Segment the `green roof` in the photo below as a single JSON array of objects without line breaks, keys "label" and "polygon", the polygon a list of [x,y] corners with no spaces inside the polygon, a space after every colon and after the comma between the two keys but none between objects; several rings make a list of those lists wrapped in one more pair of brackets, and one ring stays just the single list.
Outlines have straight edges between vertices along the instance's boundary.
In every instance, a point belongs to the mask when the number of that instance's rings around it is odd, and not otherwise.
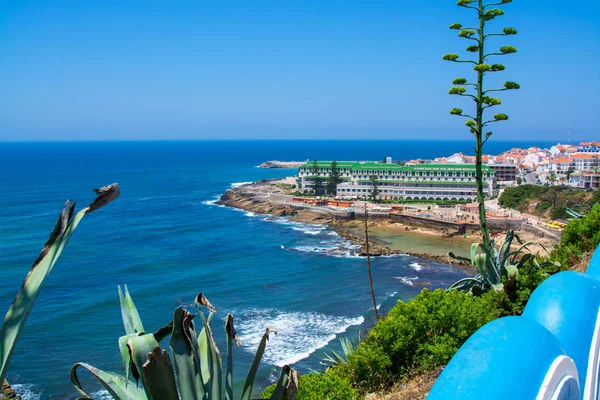
[{"label": "green roof", "polygon": [[[352,168],[358,163],[351,161],[336,161],[337,163],[337,167],[340,168]],[[317,166],[320,168],[330,168],[333,161],[317,161]],[[310,161],[300,166],[300,168],[309,168],[313,166],[313,161]]]},{"label": "green roof", "polygon": [[[374,162],[366,162],[338,161],[336,166],[340,169],[350,168],[354,171],[413,171],[417,172],[432,171],[475,171],[475,164],[420,164],[412,166],[403,166],[393,163],[394,164],[389,164]],[[330,168],[332,161],[317,161],[317,166],[320,168]],[[493,169],[486,165],[482,165],[482,171],[485,173],[496,173]],[[313,164],[312,161],[304,164],[299,168],[311,168]]]}]

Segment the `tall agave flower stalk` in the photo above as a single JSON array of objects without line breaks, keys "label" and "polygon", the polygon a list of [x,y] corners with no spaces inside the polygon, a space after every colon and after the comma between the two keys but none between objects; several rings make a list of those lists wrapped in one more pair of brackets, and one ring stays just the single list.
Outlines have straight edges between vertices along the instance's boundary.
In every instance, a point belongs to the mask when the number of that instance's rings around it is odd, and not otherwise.
[{"label": "tall agave flower stalk", "polygon": [[[146,333],[137,310],[126,286],[123,292],[119,286],[119,294],[125,335],[119,338],[119,346],[124,368],[124,375],[103,371],[85,363],[76,363],[71,369],[71,380],[76,389],[86,398],[90,398],[82,386],[77,372],[80,367],[87,369],[115,400],[221,400],[223,395],[226,400],[234,400],[233,379],[233,343],[241,344],[234,327],[232,314],[228,314],[225,323],[227,350],[225,381],[225,389],[223,390],[223,372],[221,355],[213,337],[211,325],[215,309],[201,292],[193,302],[198,310],[201,327],[199,333],[193,321],[195,316],[181,307],[175,309],[172,322],[154,333]],[[283,368],[271,400],[283,400],[286,394],[290,400],[295,400],[299,376],[298,372],[286,365]],[[246,379],[239,400],[250,400],[257,372],[270,334],[276,332],[267,328],[259,345]],[[166,350],[162,349],[159,343],[170,335],[170,344],[173,361]],[[209,313],[207,318],[200,307],[208,309]]]}]

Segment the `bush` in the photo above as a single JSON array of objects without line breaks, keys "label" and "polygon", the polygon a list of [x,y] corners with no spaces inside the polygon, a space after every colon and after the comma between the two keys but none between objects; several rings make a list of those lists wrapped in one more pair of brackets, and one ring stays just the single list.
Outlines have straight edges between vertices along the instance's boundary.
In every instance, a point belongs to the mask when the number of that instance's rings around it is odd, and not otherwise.
[{"label": "bush", "polygon": [[431,292],[425,288],[420,294],[407,303],[400,302],[390,310],[389,314],[376,325],[362,344],[349,359],[348,369],[352,380],[356,387],[363,391],[379,390],[389,385],[395,378],[405,374],[410,370],[421,372],[431,370],[438,366],[446,364],[464,342],[481,326],[505,313],[500,295],[493,291],[475,299],[471,295],[454,291],[448,292],[439,289]]},{"label": "bush", "polygon": [[[326,373],[312,373],[300,376],[299,383],[299,389],[297,395],[297,400],[356,400],[360,399],[359,392],[352,387],[348,377],[347,366],[342,366],[328,369]],[[268,399],[275,389],[275,385],[270,385],[263,393],[261,399]]]},{"label": "bush", "polygon": [[600,243],[600,204],[596,204],[586,216],[582,219],[575,219],[569,222],[564,230],[560,243],[551,253],[551,257],[555,260],[559,262],[565,267],[571,267],[577,264],[581,260],[581,256],[587,252],[593,252]]}]

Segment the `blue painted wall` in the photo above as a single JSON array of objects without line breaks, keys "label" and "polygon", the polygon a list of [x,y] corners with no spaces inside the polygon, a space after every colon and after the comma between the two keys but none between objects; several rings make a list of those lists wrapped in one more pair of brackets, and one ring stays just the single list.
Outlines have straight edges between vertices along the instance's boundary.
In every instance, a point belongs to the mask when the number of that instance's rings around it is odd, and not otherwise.
[{"label": "blue painted wall", "polygon": [[441,374],[428,396],[428,400],[442,400],[451,399],[472,400],[479,399],[594,400],[598,399],[599,346],[600,332],[600,246],[594,254],[585,274],[571,271],[555,274],[542,283],[533,293],[521,317],[502,318],[491,322],[479,329],[459,350]]}]

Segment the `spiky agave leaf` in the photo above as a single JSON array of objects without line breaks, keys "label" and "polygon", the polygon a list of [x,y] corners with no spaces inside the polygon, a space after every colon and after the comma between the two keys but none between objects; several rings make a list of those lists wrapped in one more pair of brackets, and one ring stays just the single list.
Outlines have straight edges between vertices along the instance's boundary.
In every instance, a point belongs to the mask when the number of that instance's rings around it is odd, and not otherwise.
[{"label": "spiky agave leaf", "polygon": [[233,354],[232,345],[234,341],[238,346],[241,345],[241,342],[237,335],[234,325],[234,318],[232,314],[228,314],[226,318],[225,330],[226,334],[227,350],[227,357],[226,380],[226,400],[233,400]]},{"label": "spiky agave leaf", "polygon": [[[207,398],[216,399],[221,399],[222,383],[222,363],[221,356],[213,336],[209,323],[202,312],[200,311],[200,317],[204,327],[199,338],[199,345],[200,351],[204,351],[206,353],[200,353],[202,358],[207,359],[207,365],[208,379],[203,379],[205,385],[204,390],[210,394]],[[201,343],[201,336],[202,338],[204,343]]]},{"label": "spiky agave leaf", "polygon": [[267,328],[260,342],[256,353],[251,366],[248,373],[243,389],[242,393],[241,400],[250,400],[255,379],[262,357],[266,348],[266,344],[269,339],[269,335],[272,333],[277,334],[277,331]]},{"label": "spiky agave leaf", "polygon": [[128,385],[126,379],[122,376],[114,373],[101,370],[85,363],[77,363],[72,367],[70,376],[72,384],[73,384],[79,393],[87,398],[92,398],[83,388],[77,374],[77,370],[80,366],[89,371],[105,390],[107,390],[114,400],[147,400],[148,398],[144,390],[140,387],[132,384]]},{"label": "spiky agave leaf", "polygon": [[69,200],[64,205],[54,228],[40,254],[29,271],[19,291],[5,317],[0,332],[0,382],[3,382],[18,339],[29,314],[35,302],[43,284],[58,260],[73,233],[84,216],[88,213],[96,210],[107,204],[116,198],[120,191],[117,183],[94,190],[97,195],[96,199],[88,206],[81,210],[74,216],[75,203]]},{"label": "spiky agave leaf", "polygon": [[173,328],[170,341],[170,345],[173,355],[175,368],[180,395],[182,400],[199,400],[204,398],[205,394],[200,367],[198,350],[197,335],[192,321],[194,316],[180,306],[174,311],[173,324]]},{"label": "spiky agave leaf", "polygon": [[470,289],[475,285],[479,285],[481,284],[481,280],[477,278],[473,277],[469,277],[461,279],[453,284],[447,289],[448,291],[452,290],[465,291]]},{"label": "spiky agave leaf", "polygon": [[299,373],[287,365],[285,365],[282,369],[279,379],[277,383],[274,391],[269,400],[283,400],[287,394],[287,399],[292,400],[296,400],[297,390],[298,392]]},{"label": "spiky agave leaf", "polygon": [[120,304],[122,316],[123,324],[127,335],[145,332],[142,322],[136,307],[125,284],[124,289],[124,294],[119,284],[118,288]]},{"label": "spiky agave leaf", "polygon": [[[150,400],[179,400],[179,397],[172,364],[169,356],[166,350],[162,350],[159,345],[156,345],[151,352],[147,354],[147,360],[143,365],[142,369],[143,373],[143,381],[149,394]],[[153,341],[153,335],[151,335]]]}]

